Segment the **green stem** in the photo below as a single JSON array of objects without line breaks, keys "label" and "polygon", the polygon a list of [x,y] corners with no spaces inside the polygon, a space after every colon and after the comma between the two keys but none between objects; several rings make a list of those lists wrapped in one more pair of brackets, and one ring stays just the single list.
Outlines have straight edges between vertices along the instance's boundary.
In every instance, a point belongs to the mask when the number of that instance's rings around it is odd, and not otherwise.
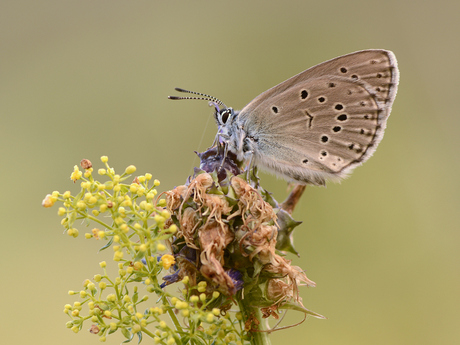
[{"label": "green stem", "polygon": [[259,321],[259,325],[257,329],[257,332],[253,332],[249,331],[248,333],[250,337],[249,341],[250,341],[251,345],[271,345],[269,337],[269,333],[267,327],[267,323],[262,319],[262,315],[259,308],[251,306],[247,299],[239,299],[238,304],[241,312],[243,316],[243,320],[244,324],[250,319],[256,319]]},{"label": "green stem", "polygon": [[153,339],[155,336],[155,335],[144,327],[141,327],[141,331]]}]

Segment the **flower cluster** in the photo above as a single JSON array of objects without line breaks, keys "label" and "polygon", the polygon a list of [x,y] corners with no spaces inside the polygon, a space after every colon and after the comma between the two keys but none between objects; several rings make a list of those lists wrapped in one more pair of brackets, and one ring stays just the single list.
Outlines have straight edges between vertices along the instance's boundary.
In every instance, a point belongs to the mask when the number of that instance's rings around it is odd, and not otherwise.
[{"label": "flower cluster", "polygon": [[[185,184],[158,195],[157,188],[160,183],[147,173],[130,179],[137,169],[129,165],[121,175],[115,173],[106,156],[100,157],[104,167],[96,172],[107,180],[102,182],[94,179],[91,161],[84,159],[72,172],[70,178],[74,183],[80,182],[80,190],[75,196],[69,191],[62,193],[55,191],[45,197],[42,205],[49,208],[60,202],[57,214],[62,217],[61,223],[70,237],[78,237],[79,231],[74,224],[81,223],[92,229],[85,233],[85,238],[103,242],[101,250],[113,249],[113,260],[118,267],[118,276],[109,277],[105,261],[100,263],[102,272],[84,281],[82,289],[68,292],[79,299],[65,306],[64,311],[71,319],[66,326],[76,333],[82,330],[84,324],[90,323],[89,330],[104,342],[109,334],[119,331],[130,341],[137,337],[149,336],[158,344],[226,344],[261,343],[254,340],[260,332],[260,318],[277,317],[281,309],[297,310],[307,315],[324,318],[303,306],[298,290],[299,285],[315,286],[301,269],[285,258],[286,251],[294,253],[292,231],[298,224],[255,180],[249,181],[237,175],[240,171],[238,164],[231,155],[219,157],[216,151],[200,154],[202,168]],[[168,286],[179,281],[182,285],[179,294],[170,292]],[[237,303],[240,311],[231,309]],[[148,298],[153,293],[156,298]]]},{"label": "flower cluster", "polygon": [[[137,335],[141,341],[144,334],[150,337],[158,344],[185,344],[187,339],[195,339],[202,344],[221,343],[243,344],[245,335],[241,315],[237,313],[225,313],[218,308],[216,303],[221,297],[217,291],[210,295],[203,293],[206,288],[205,281],[194,286],[189,283],[188,277],[182,277],[185,288],[178,297],[163,290],[160,278],[161,272],[169,269],[177,263],[174,255],[164,253],[167,249],[166,245],[177,230],[177,226],[170,223],[170,213],[165,209],[166,199],[159,199],[156,188],[161,182],[153,179],[151,174],[136,176],[129,184],[128,179],[137,169],[133,166],[127,167],[122,175],[116,174],[114,169],[108,165],[108,158],[104,156],[100,159],[105,167],[98,170],[98,174],[107,178],[105,182],[98,181],[94,178],[92,165],[89,160],[83,160],[80,165],[83,170],[75,166],[70,178],[75,183],[80,181],[80,190],[75,196],[69,191],[62,193],[56,191],[46,196],[42,203],[43,207],[51,207],[57,203],[62,203],[57,212],[62,218],[61,223],[69,236],[78,237],[79,231],[74,225],[83,221],[87,226],[94,224],[91,230],[85,233],[85,238],[103,241],[102,250],[113,248],[113,260],[118,264],[118,276],[111,278],[107,273],[105,261],[100,263],[103,272],[85,280],[80,291],[69,291],[69,295],[78,296],[78,300],[64,306],[64,311],[72,320],[65,325],[73,331],[78,333],[86,322],[90,322],[89,331],[98,335],[100,341],[105,341],[108,335],[119,331],[130,341]],[[148,303],[151,292],[159,296],[159,303]],[[178,319],[178,314],[184,318],[187,329],[182,328]],[[142,288],[146,294],[140,297],[138,292]],[[197,296],[186,291],[199,291]]]}]

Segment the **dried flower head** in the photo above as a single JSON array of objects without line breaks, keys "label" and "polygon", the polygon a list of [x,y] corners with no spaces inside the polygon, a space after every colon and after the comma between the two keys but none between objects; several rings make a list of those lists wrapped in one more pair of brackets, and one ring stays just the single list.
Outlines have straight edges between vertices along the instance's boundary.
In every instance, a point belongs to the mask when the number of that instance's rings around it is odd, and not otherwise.
[{"label": "dried flower head", "polygon": [[[181,280],[185,275],[196,284],[206,281],[206,288],[202,292],[209,294],[216,290],[222,294],[220,301],[221,305],[231,304],[235,295],[250,301],[251,305],[263,308],[263,315],[277,317],[277,310],[284,308],[300,310],[307,314],[319,317],[323,316],[310,311],[303,306],[298,289],[299,285],[316,286],[299,267],[291,265],[291,261],[285,258],[284,249],[296,253],[292,245],[292,229],[300,223],[293,220],[287,212],[283,211],[269,193],[252,181],[248,182],[242,177],[233,175],[233,170],[239,172],[237,164],[228,159],[219,166],[215,156],[204,153],[199,155],[202,160],[201,165],[209,171],[197,170],[194,177],[185,185],[181,185],[166,193],[166,206],[171,215],[171,222],[179,228],[171,242],[171,247],[177,259],[173,274],[164,278],[168,284]],[[222,173],[223,166],[233,168]]]}]

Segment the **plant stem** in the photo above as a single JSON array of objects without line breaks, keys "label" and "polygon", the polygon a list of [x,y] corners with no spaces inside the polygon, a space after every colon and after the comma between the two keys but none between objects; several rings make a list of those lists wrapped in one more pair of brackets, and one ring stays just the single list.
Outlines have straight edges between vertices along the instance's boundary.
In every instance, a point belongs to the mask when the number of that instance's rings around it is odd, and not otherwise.
[{"label": "plant stem", "polygon": [[290,214],[293,212],[296,205],[300,199],[306,187],[305,185],[296,185],[287,198],[280,206],[283,209]]},{"label": "plant stem", "polygon": [[245,325],[250,324],[252,328],[255,323],[252,321],[258,321],[257,331],[249,331],[250,338],[249,340],[252,345],[271,345],[269,337],[269,333],[267,327],[267,323],[262,319],[262,315],[259,308],[251,306],[247,299],[238,299],[238,304],[241,312],[243,316],[243,321]]}]

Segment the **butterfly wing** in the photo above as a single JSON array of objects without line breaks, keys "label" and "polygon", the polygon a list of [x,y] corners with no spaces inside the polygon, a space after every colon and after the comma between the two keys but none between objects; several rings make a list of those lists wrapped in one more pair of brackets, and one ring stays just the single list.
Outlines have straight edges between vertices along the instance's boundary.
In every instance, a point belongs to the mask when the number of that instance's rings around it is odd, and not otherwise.
[{"label": "butterfly wing", "polygon": [[326,179],[337,180],[344,177],[371,156],[382,138],[396,93],[399,78],[396,60],[392,52],[382,50],[367,50],[346,55],[324,62],[305,71],[264,92],[252,101],[239,113],[238,120],[250,135],[257,137],[257,148],[254,152],[255,164],[277,174],[300,183],[323,185]]}]

